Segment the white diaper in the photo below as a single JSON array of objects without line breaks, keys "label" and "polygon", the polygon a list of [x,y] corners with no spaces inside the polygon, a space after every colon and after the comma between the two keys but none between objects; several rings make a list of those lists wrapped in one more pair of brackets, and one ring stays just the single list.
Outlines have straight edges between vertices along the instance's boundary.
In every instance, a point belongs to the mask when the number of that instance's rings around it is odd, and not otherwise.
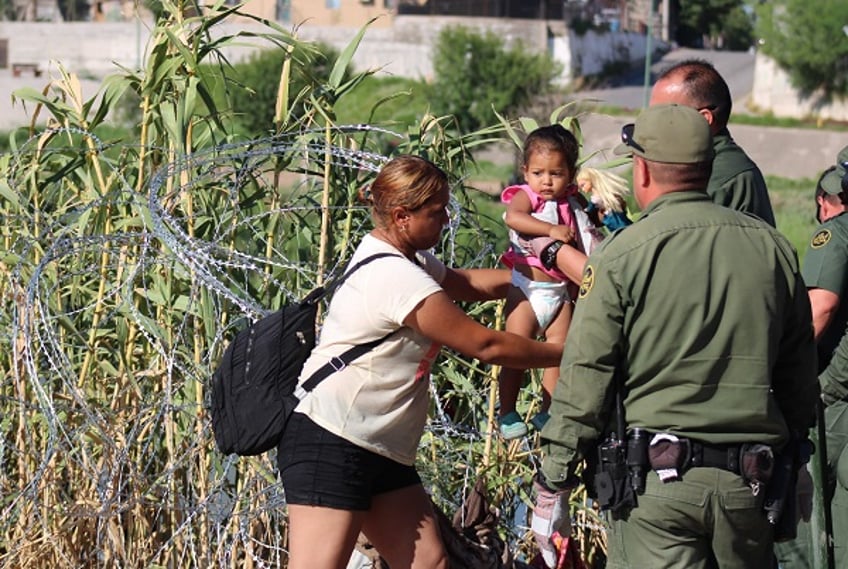
[{"label": "white diaper", "polygon": [[571,301],[566,282],[554,282],[534,281],[517,271],[513,270],[511,281],[513,285],[521,290],[530,303],[535,314],[541,330],[545,330],[558,313],[564,303]]}]

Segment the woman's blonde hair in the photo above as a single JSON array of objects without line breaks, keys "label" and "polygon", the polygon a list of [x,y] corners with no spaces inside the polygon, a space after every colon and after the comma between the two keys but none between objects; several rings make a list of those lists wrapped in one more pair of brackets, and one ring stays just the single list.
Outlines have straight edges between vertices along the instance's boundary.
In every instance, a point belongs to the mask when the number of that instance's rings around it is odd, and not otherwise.
[{"label": "woman's blonde hair", "polygon": [[448,185],[448,177],[446,173],[429,160],[414,155],[401,155],[388,162],[381,170],[366,193],[372,205],[372,217],[377,227],[385,227],[389,220],[393,209],[400,206],[410,211],[416,211]]}]

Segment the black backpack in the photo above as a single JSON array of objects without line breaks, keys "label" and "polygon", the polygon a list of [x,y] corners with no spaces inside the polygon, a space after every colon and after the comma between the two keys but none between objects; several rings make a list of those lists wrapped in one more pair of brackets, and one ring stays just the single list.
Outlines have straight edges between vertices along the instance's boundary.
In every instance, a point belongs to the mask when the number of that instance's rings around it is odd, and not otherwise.
[{"label": "black backpack", "polygon": [[[315,345],[317,311],[320,300],[360,267],[380,257],[399,256],[391,253],[379,253],[361,260],[334,282],[314,290],[299,302],[286,305],[238,333],[225,350],[221,362],[212,377],[211,407],[212,427],[218,449],[223,453],[247,456],[260,454],[276,446],[281,440],[288,418],[299,401],[294,391],[304,363]],[[301,387],[309,392],[319,383],[386,339],[388,335],[373,341],[352,347],[317,370]]]}]

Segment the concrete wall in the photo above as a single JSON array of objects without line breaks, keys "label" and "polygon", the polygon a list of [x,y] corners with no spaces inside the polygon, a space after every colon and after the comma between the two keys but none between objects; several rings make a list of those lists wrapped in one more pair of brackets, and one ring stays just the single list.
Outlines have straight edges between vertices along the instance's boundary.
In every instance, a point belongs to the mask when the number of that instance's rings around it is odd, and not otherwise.
[{"label": "concrete wall", "polygon": [[[578,75],[599,73],[608,62],[629,58],[631,62],[644,59],[644,37],[632,33],[596,34],[591,32],[579,37],[567,30],[563,23],[534,20],[444,17],[397,16],[391,28],[369,28],[354,58],[354,66],[358,69],[379,69],[383,73],[407,77],[429,79],[433,77],[432,47],[439,32],[447,26],[462,25],[473,29],[495,33],[508,44],[520,41],[529,49],[541,52],[548,51],[563,64],[565,70],[560,83],[567,83]],[[143,60],[149,37],[150,22],[94,22],[50,23],[0,22],[0,38],[8,38],[9,63],[37,63],[47,70],[50,61],[59,61],[70,71],[84,77],[99,78],[116,71],[116,64],[135,69]],[[354,37],[360,29],[311,25],[307,23],[297,29],[298,38],[309,40],[320,40],[342,50]],[[267,41],[255,38],[239,41],[243,45],[226,49],[225,53],[231,61],[238,61],[260,47],[272,47]],[[268,32],[267,28],[240,22],[215,26],[212,33],[223,35],[249,30]]]},{"label": "concrete wall", "polygon": [[[645,36],[629,33],[597,34],[591,31],[579,37],[559,23],[534,20],[477,19],[448,17],[397,16],[391,28],[369,28],[354,59],[354,66],[359,69],[379,69],[380,73],[423,79],[433,78],[432,46],[438,33],[446,26],[461,25],[495,33],[507,43],[522,41],[529,49],[549,52],[562,63],[564,70],[559,83],[566,84],[575,77],[601,73],[607,63],[618,61],[640,62],[644,58]],[[66,68],[84,78],[98,79],[117,71],[116,64],[135,69],[143,60],[149,37],[149,22],[88,22],[58,23],[0,22],[0,38],[8,39],[8,63],[36,63],[49,72],[50,61],[61,61]],[[802,98],[792,87],[786,74],[772,60],[757,53],[753,86],[750,104],[760,112],[772,112],[775,116],[848,121],[848,100],[826,102],[817,97]],[[358,32],[357,28],[326,27],[305,24],[298,29],[298,37],[308,40],[321,40],[340,49],[346,46]],[[241,40],[242,46],[228,48],[225,52],[230,61],[238,61],[261,47],[272,47],[264,39]],[[267,28],[241,23],[218,25],[212,30],[218,34],[233,34],[244,30],[267,31]]]},{"label": "concrete wall", "polygon": [[828,102],[823,100],[819,94],[803,98],[791,84],[788,74],[781,69],[772,59],[758,52],[755,62],[754,80],[751,98],[751,104],[757,111],[766,112],[772,112],[776,117],[801,118],[807,118],[814,117],[818,119],[844,121],[848,120],[848,100],[842,99]]},{"label": "concrete wall", "polygon": [[[462,26],[484,33],[491,32],[502,38],[507,46],[520,41],[530,50],[544,52],[547,48],[549,22],[538,20],[503,19],[495,18],[471,18],[440,16],[396,16],[392,28],[368,29],[354,59],[354,64],[360,69],[380,69],[384,73],[406,77],[429,79],[433,77],[432,49],[440,32],[447,27]],[[303,38],[322,41],[341,49],[352,39],[358,30],[354,28],[304,26],[299,29],[298,35]]]},{"label": "concrete wall", "polygon": [[630,32],[611,32],[600,34],[593,31],[589,31],[580,37],[572,32],[552,38],[552,56],[564,64],[564,71],[560,83],[567,84],[571,79],[584,75],[597,75],[604,71],[606,65],[616,62],[633,62],[645,61],[646,36]]},{"label": "concrete wall", "polygon": [[0,22],[0,38],[8,38],[8,60],[9,66],[15,63],[36,63],[46,70],[50,61],[60,61],[69,70],[83,76],[90,75],[101,76],[116,71],[115,63],[135,68],[142,55],[149,36],[148,30],[141,23],[111,22],[98,23],[88,22],[60,23],[34,22]]},{"label": "concrete wall", "polygon": [[[308,22],[312,25],[323,26],[336,26],[341,24],[359,26],[364,25],[373,18],[379,18],[371,26],[376,27],[390,27],[392,22],[391,17],[395,10],[390,7],[386,7],[386,1],[375,0],[369,3],[356,0],[341,0],[337,9],[328,8],[325,1],[319,0],[293,0],[290,5],[289,21],[294,22]],[[244,7],[248,9],[252,8],[253,0]],[[273,11],[269,14],[265,12],[264,17],[273,17]]]}]

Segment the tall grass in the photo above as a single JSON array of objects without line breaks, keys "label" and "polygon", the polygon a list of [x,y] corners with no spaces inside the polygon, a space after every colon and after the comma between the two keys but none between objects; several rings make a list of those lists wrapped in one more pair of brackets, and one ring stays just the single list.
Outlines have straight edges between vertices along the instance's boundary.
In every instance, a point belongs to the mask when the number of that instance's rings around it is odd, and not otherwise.
[{"label": "tall grass", "polygon": [[[495,128],[460,137],[451,118],[423,115],[398,136],[377,126],[342,128],[335,105],[366,82],[368,73],[350,74],[347,69],[362,33],[342,53],[326,81],[292,93],[288,88],[292,69],[311,46],[269,23],[265,34],[221,36],[212,32],[217,23],[239,14],[237,7],[212,6],[203,18],[165,1],[141,70],[125,70],[107,79],[96,98],[83,100],[77,76],[63,71],[42,90],[22,89],[14,97],[35,105],[32,124],[47,117],[48,129],[13,132],[8,153],[0,156],[0,252],[0,394],[3,404],[0,420],[0,564],[10,567],[130,566],[135,567],[286,566],[286,520],[284,491],[277,482],[273,454],[254,458],[225,457],[216,452],[209,427],[207,384],[225,344],[242,323],[305,293],[343,266],[368,226],[368,211],[356,202],[357,192],[383,163],[385,150],[425,154],[454,175],[454,221],[440,248],[443,258],[457,266],[493,266],[496,256],[491,231],[477,222],[476,207],[461,182],[472,169],[471,150],[498,134]],[[502,445],[496,440],[491,394],[495,371],[450,354],[434,374],[433,425],[422,443],[420,468],[442,507],[451,512],[478,474],[486,476],[494,503],[514,511],[526,496],[532,450]],[[221,49],[243,41],[260,41],[285,53],[270,139],[240,140],[227,106],[211,95],[228,67]],[[137,104],[135,139],[107,140],[99,136],[116,110]],[[499,303],[485,303],[468,308],[482,322],[499,327]],[[375,108],[395,98],[387,95]]]},{"label": "tall grass", "polygon": [[[0,155],[0,410],[0,564],[5,567],[133,567],[286,566],[285,490],[278,484],[273,453],[255,458],[224,457],[215,450],[208,417],[208,380],[227,342],[244,322],[303,294],[342,268],[369,224],[368,211],[357,202],[358,189],[370,180],[389,152],[423,153],[451,172],[455,186],[452,223],[438,252],[456,266],[495,266],[503,245],[499,203],[467,191],[480,173],[471,155],[476,148],[517,128],[510,122],[461,136],[452,117],[428,116],[416,89],[350,71],[349,64],[366,28],[344,49],[327,79],[290,90],[292,71],[307,63],[315,46],[266,21],[266,33],[220,36],[214,26],[240,13],[238,8],[215,4],[201,18],[180,4],[164,2],[141,70],[124,70],[108,78],[95,98],[83,100],[77,77],[64,71],[42,90],[22,89],[14,97],[34,105],[32,124],[48,118],[46,130],[19,129],[10,134],[8,153]],[[526,525],[529,481],[539,455],[534,440],[504,444],[495,435],[496,370],[449,352],[434,370],[431,421],[420,449],[418,466],[440,507],[449,512],[457,508],[476,477],[484,476],[493,504],[501,510],[501,531],[519,555],[532,549]],[[243,140],[226,102],[212,92],[227,74],[226,46],[250,41],[284,52],[270,138]],[[772,186],[779,222],[806,242],[809,232],[802,222],[811,200],[797,198],[802,185],[777,190]],[[604,533],[583,492],[574,493],[574,504],[583,551],[602,558]],[[501,303],[489,302],[466,307],[475,318],[492,327],[502,326]],[[539,377],[535,373],[519,408],[530,415],[537,404]],[[115,129],[110,117],[132,106],[135,123],[125,130]],[[369,127],[343,127],[346,121],[368,116]]]},{"label": "tall grass", "polygon": [[802,261],[814,230],[818,223],[815,218],[815,205],[814,192],[817,180],[808,179],[791,180],[772,176],[768,176],[766,180],[775,214],[777,227],[790,241],[798,251],[799,257]]}]

